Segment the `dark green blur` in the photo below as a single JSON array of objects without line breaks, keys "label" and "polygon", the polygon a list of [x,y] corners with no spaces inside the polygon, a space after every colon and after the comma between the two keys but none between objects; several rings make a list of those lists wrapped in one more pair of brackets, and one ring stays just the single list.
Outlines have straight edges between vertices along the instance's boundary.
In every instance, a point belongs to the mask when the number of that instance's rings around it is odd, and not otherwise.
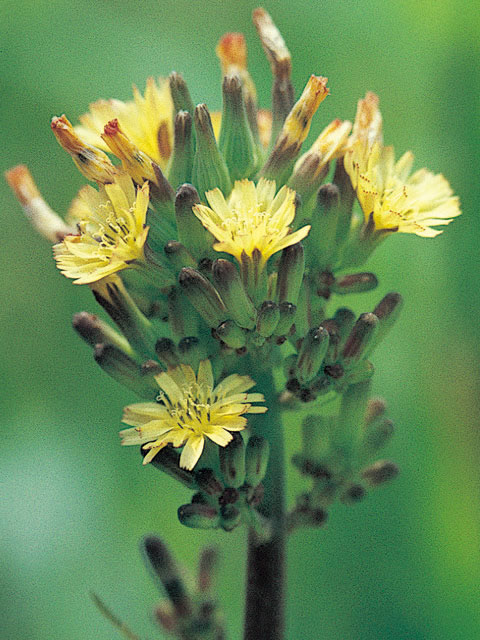
[{"label": "dark green blur", "polygon": [[[298,531],[290,540],[289,640],[474,640],[480,636],[479,427],[479,311],[478,262],[480,197],[478,182],[479,134],[478,17],[475,4],[464,0],[430,0],[389,3],[379,0],[273,0],[265,4],[284,35],[293,56],[293,76],[298,96],[312,71],[328,77],[331,93],[316,115],[310,139],[335,117],[353,119],[357,101],[369,88],[380,95],[386,141],[400,153],[412,148],[417,164],[445,174],[461,200],[464,214],[434,241],[406,235],[390,238],[368,263],[381,282],[377,290],[352,298],[357,312],[370,311],[386,292],[398,289],[406,299],[402,317],[375,356],[374,392],[385,396],[398,432],[385,454],[400,464],[402,475],[355,507],[336,505],[325,529]],[[190,495],[153,468],[142,468],[139,451],[119,447],[121,407],[135,399],[95,366],[91,353],[70,328],[71,315],[80,310],[97,311],[89,289],[75,286],[56,271],[48,244],[33,233],[6,185],[1,184],[1,411],[2,541],[1,596],[6,640],[115,639],[117,634],[99,615],[87,594],[95,590],[141,637],[158,638],[150,618],[157,594],[142,564],[137,544],[144,534],[157,533],[167,539],[181,560],[193,570],[200,545],[212,541],[220,543],[223,560],[219,587],[232,640],[241,639],[244,532],[201,532],[184,528],[177,521],[176,510]],[[255,1],[171,1],[3,0],[0,33],[2,64],[2,171],[22,161],[29,166],[48,202],[63,213],[84,180],[50,133],[49,118],[65,113],[74,123],[90,102],[102,97],[130,98],[132,81],[143,91],[146,76],[183,72],[195,100],[217,110],[221,104],[220,71],[213,48],[225,31],[243,31],[248,38],[250,66],[263,107],[269,103],[270,72],[249,17]],[[294,419],[285,424],[290,455],[299,448],[299,424]],[[292,468],[289,478],[290,498],[303,486]]]}]

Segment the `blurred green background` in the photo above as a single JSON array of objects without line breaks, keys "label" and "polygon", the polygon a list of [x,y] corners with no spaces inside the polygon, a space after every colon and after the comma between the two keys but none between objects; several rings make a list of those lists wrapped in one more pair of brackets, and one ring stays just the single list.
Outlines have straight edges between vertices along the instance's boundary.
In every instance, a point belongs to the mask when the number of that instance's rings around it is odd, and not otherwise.
[{"label": "blurred green background", "polygon": [[[461,199],[464,215],[435,241],[400,235],[384,244],[369,264],[380,276],[379,290],[354,300],[357,311],[367,311],[389,290],[398,290],[407,298],[402,318],[376,356],[375,391],[387,397],[398,432],[386,455],[401,464],[401,477],[356,507],[336,506],[324,530],[296,532],[290,542],[289,640],[457,640],[480,638],[479,601],[479,398],[478,175],[479,140],[478,11],[469,0],[339,1],[273,0],[264,3],[281,29],[293,55],[295,83],[298,93],[312,71],[328,77],[332,95],[319,108],[312,135],[335,117],[353,119],[357,100],[369,89],[380,94],[386,140],[400,152],[412,148],[419,166],[445,173]],[[212,539],[221,545],[223,564],[219,586],[232,640],[241,638],[244,532],[203,534],[181,527],[174,516],[178,505],[188,500],[188,494],[152,468],[142,468],[137,451],[118,447],[119,415],[132,397],[94,366],[89,349],[74,334],[69,321],[75,310],[96,310],[88,289],[73,286],[55,270],[50,247],[34,234],[6,186],[2,183],[1,313],[2,421],[2,600],[6,640],[116,638],[116,632],[99,616],[87,592],[96,591],[143,637],[158,637],[149,616],[157,596],[138,555],[138,541],[144,533],[157,532],[167,539],[183,562],[193,570],[198,547]],[[248,37],[250,66],[263,106],[269,104],[269,69],[249,18],[256,2],[218,1],[3,0],[0,25],[2,65],[2,170],[25,161],[51,205],[62,213],[84,180],[51,135],[49,118],[64,113],[73,121],[98,97],[130,98],[132,81],[143,89],[146,76],[183,71],[196,100],[220,107],[219,71],[213,47],[225,31],[243,31]],[[293,452],[299,425],[288,426],[288,447]],[[289,489],[291,499],[301,485],[292,470]]]}]

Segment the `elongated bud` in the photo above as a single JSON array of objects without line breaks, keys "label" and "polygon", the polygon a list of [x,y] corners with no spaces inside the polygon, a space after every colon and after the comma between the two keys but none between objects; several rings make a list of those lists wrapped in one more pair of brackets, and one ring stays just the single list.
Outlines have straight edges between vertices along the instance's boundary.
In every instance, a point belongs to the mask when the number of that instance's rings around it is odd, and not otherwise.
[{"label": "elongated bud", "polygon": [[200,202],[199,194],[193,185],[187,184],[183,184],[177,191],[175,201],[175,215],[177,224],[178,236],[179,241],[187,248],[198,261],[210,253],[213,242],[213,238],[192,211],[192,207]]},{"label": "elongated bud", "polygon": [[341,502],[347,505],[352,505],[357,503],[364,499],[366,495],[366,491],[364,487],[357,483],[351,485],[340,497]]},{"label": "elongated bud", "polygon": [[100,343],[113,345],[125,353],[130,356],[134,356],[134,352],[128,342],[125,338],[97,316],[87,312],[81,312],[75,314],[72,321],[73,327],[86,343],[93,347]]},{"label": "elongated bud", "polygon": [[217,146],[209,113],[205,104],[199,104],[195,110],[194,119],[197,136],[197,145],[193,167],[193,180],[197,187],[201,198],[204,199],[205,192],[218,187],[226,197],[230,193],[232,186],[227,166]]},{"label": "elongated bud", "polygon": [[381,416],[379,417],[366,426],[363,435],[361,450],[362,459],[367,461],[377,454],[378,451],[385,447],[392,437],[394,433],[394,425],[392,421]]},{"label": "elongated bud", "polygon": [[347,365],[362,358],[373,340],[379,323],[378,318],[372,313],[363,313],[358,319],[348,337],[342,352],[342,357]]},{"label": "elongated bud", "polygon": [[240,349],[244,347],[246,343],[246,332],[242,329],[232,320],[227,320],[219,325],[215,330],[216,335],[229,347],[235,349]]},{"label": "elongated bud", "polygon": [[305,259],[303,245],[300,243],[285,248],[282,252],[278,268],[277,293],[279,303],[285,302],[289,302],[295,305],[297,304],[299,292],[302,285],[305,268]]},{"label": "elongated bud", "polygon": [[370,381],[349,385],[342,395],[340,410],[336,426],[332,434],[331,443],[331,448],[342,450],[347,461],[352,454],[357,448],[362,434],[361,425],[362,427],[370,386]]},{"label": "elongated bud", "polygon": [[215,328],[227,319],[227,311],[223,302],[212,284],[197,271],[191,268],[185,268],[181,270],[179,277],[179,284],[192,304],[205,321],[210,327]]},{"label": "elongated bud", "polygon": [[273,116],[272,139],[274,140],[280,131],[285,120],[294,105],[294,89],[291,80],[291,58],[290,53],[279,31],[273,22],[269,14],[262,8],[258,8],[253,13],[253,20],[266,55],[270,63],[274,80],[272,91],[272,104]]},{"label": "elongated bud", "polygon": [[182,75],[176,72],[172,72],[169,77],[170,94],[172,98],[175,113],[182,111],[188,112],[193,116],[195,108],[185,81]]},{"label": "elongated bud", "polygon": [[218,563],[218,553],[215,547],[206,547],[201,550],[198,567],[198,578],[197,582],[198,586],[198,590],[202,593],[207,593],[211,591]]},{"label": "elongated bud", "polygon": [[26,216],[38,233],[52,243],[56,243],[62,241],[65,236],[76,232],[68,226],[50,207],[43,199],[28,169],[25,165],[19,165],[5,172],[6,179],[23,209]]},{"label": "elongated bud", "polygon": [[232,504],[228,504],[221,507],[221,527],[226,531],[231,531],[238,526],[241,522],[242,516],[240,510]]},{"label": "elongated bud", "polygon": [[175,117],[174,126],[174,145],[172,155],[170,159],[168,171],[168,176],[170,184],[175,188],[182,184],[191,182],[192,178],[192,174],[194,153],[194,141],[192,133],[192,116],[186,111],[179,111]]},{"label": "elongated bud", "polygon": [[269,337],[272,335],[276,328],[280,319],[280,312],[279,307],[274,301],[264,301],[258,311],[256,330],[259,335],[265,338]]},{"label": "elongated bud", "polygon": [[152,160],[132,142],[122,130],[117,119],[113,119],[107,123],[101,136],[104,141],[112,152],[122,161],[122,166],[132,177],[138,184],[142,184],[146,180],[155,181],[155,176],[152,165]]},{"label": "elongated bud", "polygon": [[148,380],[141,377],[138,365],[128,356],[123,351],[112,345],[99,344],[95,346],[94,358],[97,363],[109,376],[141,397],[152,401],[158,392],[158,385],[156,389]]},{"label": "elongated bud", "polygon": [[212,469],[206,468],[198,470],[195,474],[195,478],[198,488],[209,496],[216,497],[220,496],[224,489],[224,486],[218,478]]},{"label": "elongated bud", "polygon": [[[194,474],[190,471],[181,468],[179,463],[181,455],[170,446],[168,446],[161,449],[150,462],[149,465],[169,475],[173,478],[177,480],[186,487],[192,490],[196,489],[196,484]],[[140,452],[143,458],[149,453],[149,451],[140,447]],[[156,386],[158,395],[158,385],[156,385]]]},{"label": "elongated bud", "polygon": [[289,302],[282,302],[279,306],[280,318],[277,326],[273,334],[277,336],[282,336],[287,335],[292,327],[295,318],[296,310],[296,305]]},{"label": "elongated bud", "polygon": [[347,308],[340,307],[335,313],[333,319],[338,327],[339,337],[338,349],[341,350],[346,342],[355,323],[355,315],[353,311]]},{"label": "elongated bud", "polygon": [[231,180],[237,180],[251,177],[257,167],[257,150],[247,117],[244,101],[242,87],[239,76],[235,75],[224,76],[222,87],[223,95],[223,110],[219,142],[219,146],[228,168]]},{"label": "elongated bud", "polygon": [[238,434],[232,434],[235,436],[227,446],[219,448],[220,467],[226,486],[237,488],[241,486],[245,480],[245,447],[242,436]]},{"label": "elongated bud", "polygon": [[178,510],[178,516],[180,523],[190,528],[211,529],[217,528],[220,524],[220,514],[215,508],[205,505],[196,503],[182,505]]},{"label": "elongated bud", "polygon": [[336,119],[323,130],[310,149],[297,160],[289,185],[293,189],[301,196],[303,202],[307,204],[318,188],[329,170],[329,164],[331,160],[344,154],[349,133],[352,126],[350,122]]},{"label": "elongated bud", "polygon": [[394,479],[399,473],[399,469],[397,465],[390,461],[382,460],[376,462],[369,467],[363,470],[362,475],[363,478],[370,486],[375,487]]},{"label": "elongated bud", "polygon": [[213,264],[212,272],[215,285],[232,317],[239,326],[247,329],[251,329],[255,326],[256,318],[256,310],[245,290],[238,271],[236,267],[230,262],[224,259],[217,259]]},{"label": "elongated bud", "polygon": [[106,154],[98,149],[82,141],[65,115],[59,117],[54,117],[51,122],[51,127],[57,140],[64,150],[70,154],[75,164],[79,170],[87,179],[103,183],[108,183],[113,181],[113,176],[115,172],[115,168]]},{"label": "elongated bud", "polygon": [[385,296],[375,308],[373,313],[379,320],[379,327],[376,339],[376,344],[380,343],[385,337],[391,329],[397,320],[403,307],[403,298],[399,293],[391,292]]},{"label": "elongated bud", "polygon": [[125,288],[120,278],[114,276],[91,284],[92,292],[96,300],[107,312],[123,333],[134,350],[140,355],[148,359],[154,356],[154,345],[157,337],[151,323],[140,310]]},{"label": "elongated bud", "polygon": [[265,476],[269,459],[270,446],[268,440],[260,436],[253,435],[249,438],[246,449],[245,458],[245,482],[254,487],[258,485],[262,481]]},{"label": "elongated bud", "polygon": [[180,572],[168,548],[162,540],[155,536],[147,536],[143,541],[142,545],[143,549],[155,576],[159,579],[173,607],[176,614],[179,618],[185,618],[191,615],[192,609],[192,603],[189,597],[181,576]]},{"label": "elongated bud", "polygon": [[300,380],[304,383],[308,383],[318,374],[328,350],[329,342],[329,333],[324,327],[312,328],[307,334],[302,343],[298,358],[297,365]]},{"label": "elongated bud", "polygon": [[296,158],[309,131],[312,119],[319,105],[329,92],[326,86],[327,78],[312,75],[309,80],[301,96],[287,117],[273,149],[261,173],[264,177],[274,179],[279,183],[286,182],[289,176]]},{"label": "elongated bud", "polygon": [[382,398],[371,398],[368,403],[366,412],[365,417],[365,424],[367,429],[371,423],[381,417],[383,417],[386,412],[387,408],[386,401]]},{"label": "elongated bud", "polygon": [[337,159],[333,182],[338,188],[340,196],[340,202],[338,223],[336,233],[336,245],[340,247],[347,241],[351,225],[353,205],[355,200],[355,192],[352,186],[350,178],[346,172],[344,166],[343,158]]},{"label": "elongated bud", "polygon": [[334,282],[331,286],[332,292],[342,295],[353,293],[359,293],[371,291],[378,286],[378,280],[374,273],[365,272],[363,273],[359,273],[347,275]]},{"label": "elongated bud", "polygon": [[201,360],[205,359],[206,357],[205,349],[198,338],[194,336],[190,336],[182,339],[178,344],[178,348],[182,362],[191,366],[196,371],[198,370],[198,366]]},{"label": "elongated bud", "polygon": [[315,207],[312,212],[312,220],[308,249],[309,262],[318,268],[325,269],[329,267],[331,261],[335,254],[336,250],[335,239],[339,213],[339,192],[337,187],[332,184],[327,184],[320,187],[316,199]]},{"label": "elongated bud", "polygon": [[175,344],[171,339],[167,338],[160,338],[155,345],[155,350],[158,357],[164,364],[170,367],[176,367],[179,363],[179,359]]}]

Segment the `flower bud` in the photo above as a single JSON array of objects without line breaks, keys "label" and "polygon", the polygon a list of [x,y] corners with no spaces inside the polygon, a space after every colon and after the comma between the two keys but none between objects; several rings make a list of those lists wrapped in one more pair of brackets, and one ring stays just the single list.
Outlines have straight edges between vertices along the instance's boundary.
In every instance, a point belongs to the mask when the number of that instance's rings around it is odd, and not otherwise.
[{"label": "flower bud", "polygon": [[344,276],[334,282],[331,286],[331,291],[338,294],[343,295],[353,293],[359,293],[371,291],[378,286],[378,281],[374,273],[364,272],[366,273],[357,273]]},{"label": "flower bud", "polygon": [[94,351],[94,358],[97,363],[109,376],[141,397],[152,401],[158,393],[158,385],[152,383],[147,379],[141,377],[138,365],[128,356],[121,350],[110,344],[97,344]]},{"label": "flower bud", "polygon": [[385,447],[393,435],[394,431],[394,425],[392,421],[381,416],[380,416],[365,427],[361,445],[361,456],[363,460],[367,461],[377,454],[378,451]]},{"label": "flower bud", "polygon": [[185,268],[181,270],[179,277],[179,283],[182,289],[192,304],[205,321],[210,327],[215,328],[227,319],[228,315],[225,306],[218,293],[211,283],[197,271],[191,268]]},{"label": "flower bud", "polygon": [[221,527],[226,531],[231,531],[238,526],[241,522],[242,517],[239,509],[231,504],[227,504],[221,507]]},{"label": "flower bud", "polygon": [[128,342],[125,338],[97,316],[86,312],[75,313],[72,320],[73,327],[86,343],[93,347],[100,343],[112,345],[119,349],[129,356],[134,358],[134,353]]},{"label": "flower bud", "polygon": [[300,242],[283,249],[278,267],[277,294],[279,303],[285,302],[289,302],[295,305],[297,304],[299,293],[302,285],[305,268],[305,259],[303,246]]},{"label": "flower bud", "polygon": [[391,480],[399,474],[399,469],[397,465],[391,461],[381,460],[376,462],[369,467],[363,470],[362,476],[370,486],[375,487]]},{"label": "flower bud", "polygon": [[192,210],[193,206],[199,203],[200,199],[195,187],[189,184],[183,184],[177,191],[175,201],[175,214],[177,226],[178,239],[198,261],[210,253],[213,242],[213,238],[194,214]]},{"label": "flower bud", "polygon": [[170,184],[175,188],[179,187],[181,184],[191,182],[192,178],[192,173],[194,152],[194,148],[192,130],[192,116],[186,111],[180,111],[175,115],[174,128],[174,143],[172,155],[169,162],[168,175]]},{"label": "flower bud", "polygon": [[211,529],[217,528],[220,524],[220,516],[218,512],[215,508],[205,505],[196,503],[194,504],[185,504],[178,508],[178,515],[179,521],[184,525],[190,528]]},{"label": "flower bud", "polygon": [[162,363],[169,367],[176,367],[179,363],[179,359],[175,344],[171,339],[167,338],[160,338],[155,345],[155,350],[158,357]]},{"label": "flower bud", "polygon": [[258,311],[256,330],[259,335],[265,338],[269,337],[272,335],[276,328],[280,319],[280,312],[279,307],[274,301],[264,301]]},{"label": "flower bud", "polygon": [[227,487],[239,488],[245,481],[245,446],[241,434],[233,434],[233,438],[227,446],[219,448],[220,467],[223,478]]},{"label": "flower bud", "polygon": [[229,347],[233,349],[240,349],[244,347],[246,343],[246,332],[238,326],[233,320],[227,320],[219,325],[215,330],[216,335]]},{"label": "flower bud", "polygon": [[206,468],[198,470],[195,474],[195,478],[198,488],[209,496],[216,497],[220,496],[224,489],[223,485],[217,477],[212,469]]},{"label": "flower bud", "polygon": [[308,383],[317,375],[322,365],[328,349],[329,343],[329,333],[324,327],[320,327],[311,329],[307,334],[303,340],[297,362],[297,368],[299,373],[299,377],[302,383]]},{"label": "flower bud", "polygon": [[184,267],[196,267],[197,263],[184,245],[177,241],[172,240],[167,243],[164,248],[165,253],[174,270],[178,272]]},{"label": "flower bud", "polygon": [[214,283],[232,317],[239,326],[250,330],[254,327],[256,319],[256,310],[246,292],[237,269],[231,262],[223,259],[217,259],[213,264],[212,272]]},{"label": "flower bud", "polygon": [[318,192],[315,206],[312,212],[312,222],[309,240],[307,247],[309,256],[309,261],[318,268],[328,268],[336,250],[335,238],[339,212],[339,195],[338,188],[332,184],[327,184],[320,187]]},{"label": "flower bud", "polygon": [[279,304],[280,318],[276,328],[273,335],[279,336],[283,336],[288,334],[292,327],[295,318],[296,310],[296,305],[289,302],[283,302]]},{"label": "flower bud", "polygon": [[364,355],[374,338],[379,322],[377,317],[372,313],[363,313],[359,318],[352,329],[350,333],[343,349],[342,356],[344,361],[347,365],[360,360]]},{"label": "flower bud", "polygon": [[137,184],[142,185],[145,179],[155,183],[155,176],[152,165],[152,160],[132,142],[120,127],[118,119],[112,119],[105,126],[101,137],[112,153],[122,161],[122,166],[126,172],[130,175]]},{"label": "flower bud", "polygon": [[254,487],[258,485],[262,481],[265,476],[269,459],[270,446],[268,440],[260,436],[254,435],[249,438],[246,449],[245,458],[245,482]]},{"label": "flower bud", "polygon": [[257,150],[247,117],[240,78],[236,75],[229,75],[224,77],[222,86],[223,96],[223,110],[219,140],[219,147],[228,168],[231,180],[239,180],[245,178],[250,178],[257,168]]},{"label": "flower bud", "polygon": [[187,111],[192,117],[195,110],[195,108],[189,92],[188,88],[182,75],[176,72],[172,72],[169,77],[169,81],[170,91],[174,107],[174,112],[177,113],[181,111]]},{"label": "flower bud", "polygon": [[201,198],[205,199],[205,192],[217,188],[226,196],[231,192],[232,186],[227,166],[217,146],[209,113],[205,104],[201,104],[196,107],[194,115],[194,119],[197,136],[197,145],[193,167],[193,182],[197,187]]}]

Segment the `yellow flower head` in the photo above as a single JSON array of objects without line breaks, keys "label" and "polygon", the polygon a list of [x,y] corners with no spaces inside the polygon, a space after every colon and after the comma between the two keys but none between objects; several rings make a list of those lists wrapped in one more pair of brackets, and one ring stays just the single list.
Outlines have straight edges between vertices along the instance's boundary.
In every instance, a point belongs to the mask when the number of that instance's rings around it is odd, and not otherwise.
[{"label": "yellow flower head", "polygon": [[194,206],[194,213],[217,240],[214,249],[231,254],[240,262],[243,254],[250,258],[256,249],[261,255],[261,262],[263,266],[271,255],[304,239],[310,230],[310,226],[306,226],[290,234],[290,227],[295,215],[295,192],[284,185],[276,195],[276,182],[261,178],[257,185],[248,180],[237,181],[227,201],[219,189],[215,189],[205,194],[210,206],[198,205]]},{"label": "yellow flower head", "polygon": [[84,139],[91,144],[108,151],[109,147],[102,138],[105,125],[112,120],[117,119],[122,130],[131,142],[158,164],[163,170],[171,154],[173,137],[172,120],[173,103],[171,98],[168,81],[160,78],[158,85],[154,78],[148,78],[144,96],[133,86],[134,101],[124,102],[115,99],[101,100],[91,104],[89,113],[80,117],[81,125],[74,127],[78,134]]},{"label": "yellow flower head", "polygon": [[236,374],[228,376],[215,387],[210,360],[200,362],[197,377],[191,367],[183,364],[154,376],[161,390],[157,403],[138,403],[124,408],[123,422],[134,427],[120,432],[123,445],[142,445],[148,452],[144,459],[144,464],[149,463],[161,449],[170,443],[174,447],[184,447],[180,459],[180,466],[189,470],[193,469],[202,454],[206,437],[222,447],[226,446],[233,438],[230,432],[244,430],[248,420],[242,415],[248,413],[264,413],[268,408],[261,406],[252,406],[252,402],[264,402],[263,394],[256,393],[245,393],[256,384],[250,377]]},{"label": "yellow flower head", "polygon": [[449,224],[455,216],[460,215],[459,200],[455,197],[449,184],[443,175],[432,173],[426,169],[421,169],[410,175],[413,162],[413,153],[407,152],[395,163],[393,147],[383,147],[378,142],[374,144],[371,152],[367,155],[363,141],[357,141],[345,157],[345,167],[355,190],[367,223],[373,221],[376,231],[411,233],[425,237],[434,237],[442,232],[430,227]]},{"label": "yellow flower head", "polygon": [[58,267],[64,275],[75,280],[74,284],[89,284],[128,267],[135,261],[142,261],[144,256],[143,249],[148,230],[145,226],[146,215],[149,201],[148,182],[136,191],[131,178],[123,174],[118,174],[113,183],[102,185],[98,191],[89,186],[82,188],[72,206],[69,216],[71,220],[76,220],[79,233],[75,235],[67,235],[62,242],[54,246],[54,256]]}]

